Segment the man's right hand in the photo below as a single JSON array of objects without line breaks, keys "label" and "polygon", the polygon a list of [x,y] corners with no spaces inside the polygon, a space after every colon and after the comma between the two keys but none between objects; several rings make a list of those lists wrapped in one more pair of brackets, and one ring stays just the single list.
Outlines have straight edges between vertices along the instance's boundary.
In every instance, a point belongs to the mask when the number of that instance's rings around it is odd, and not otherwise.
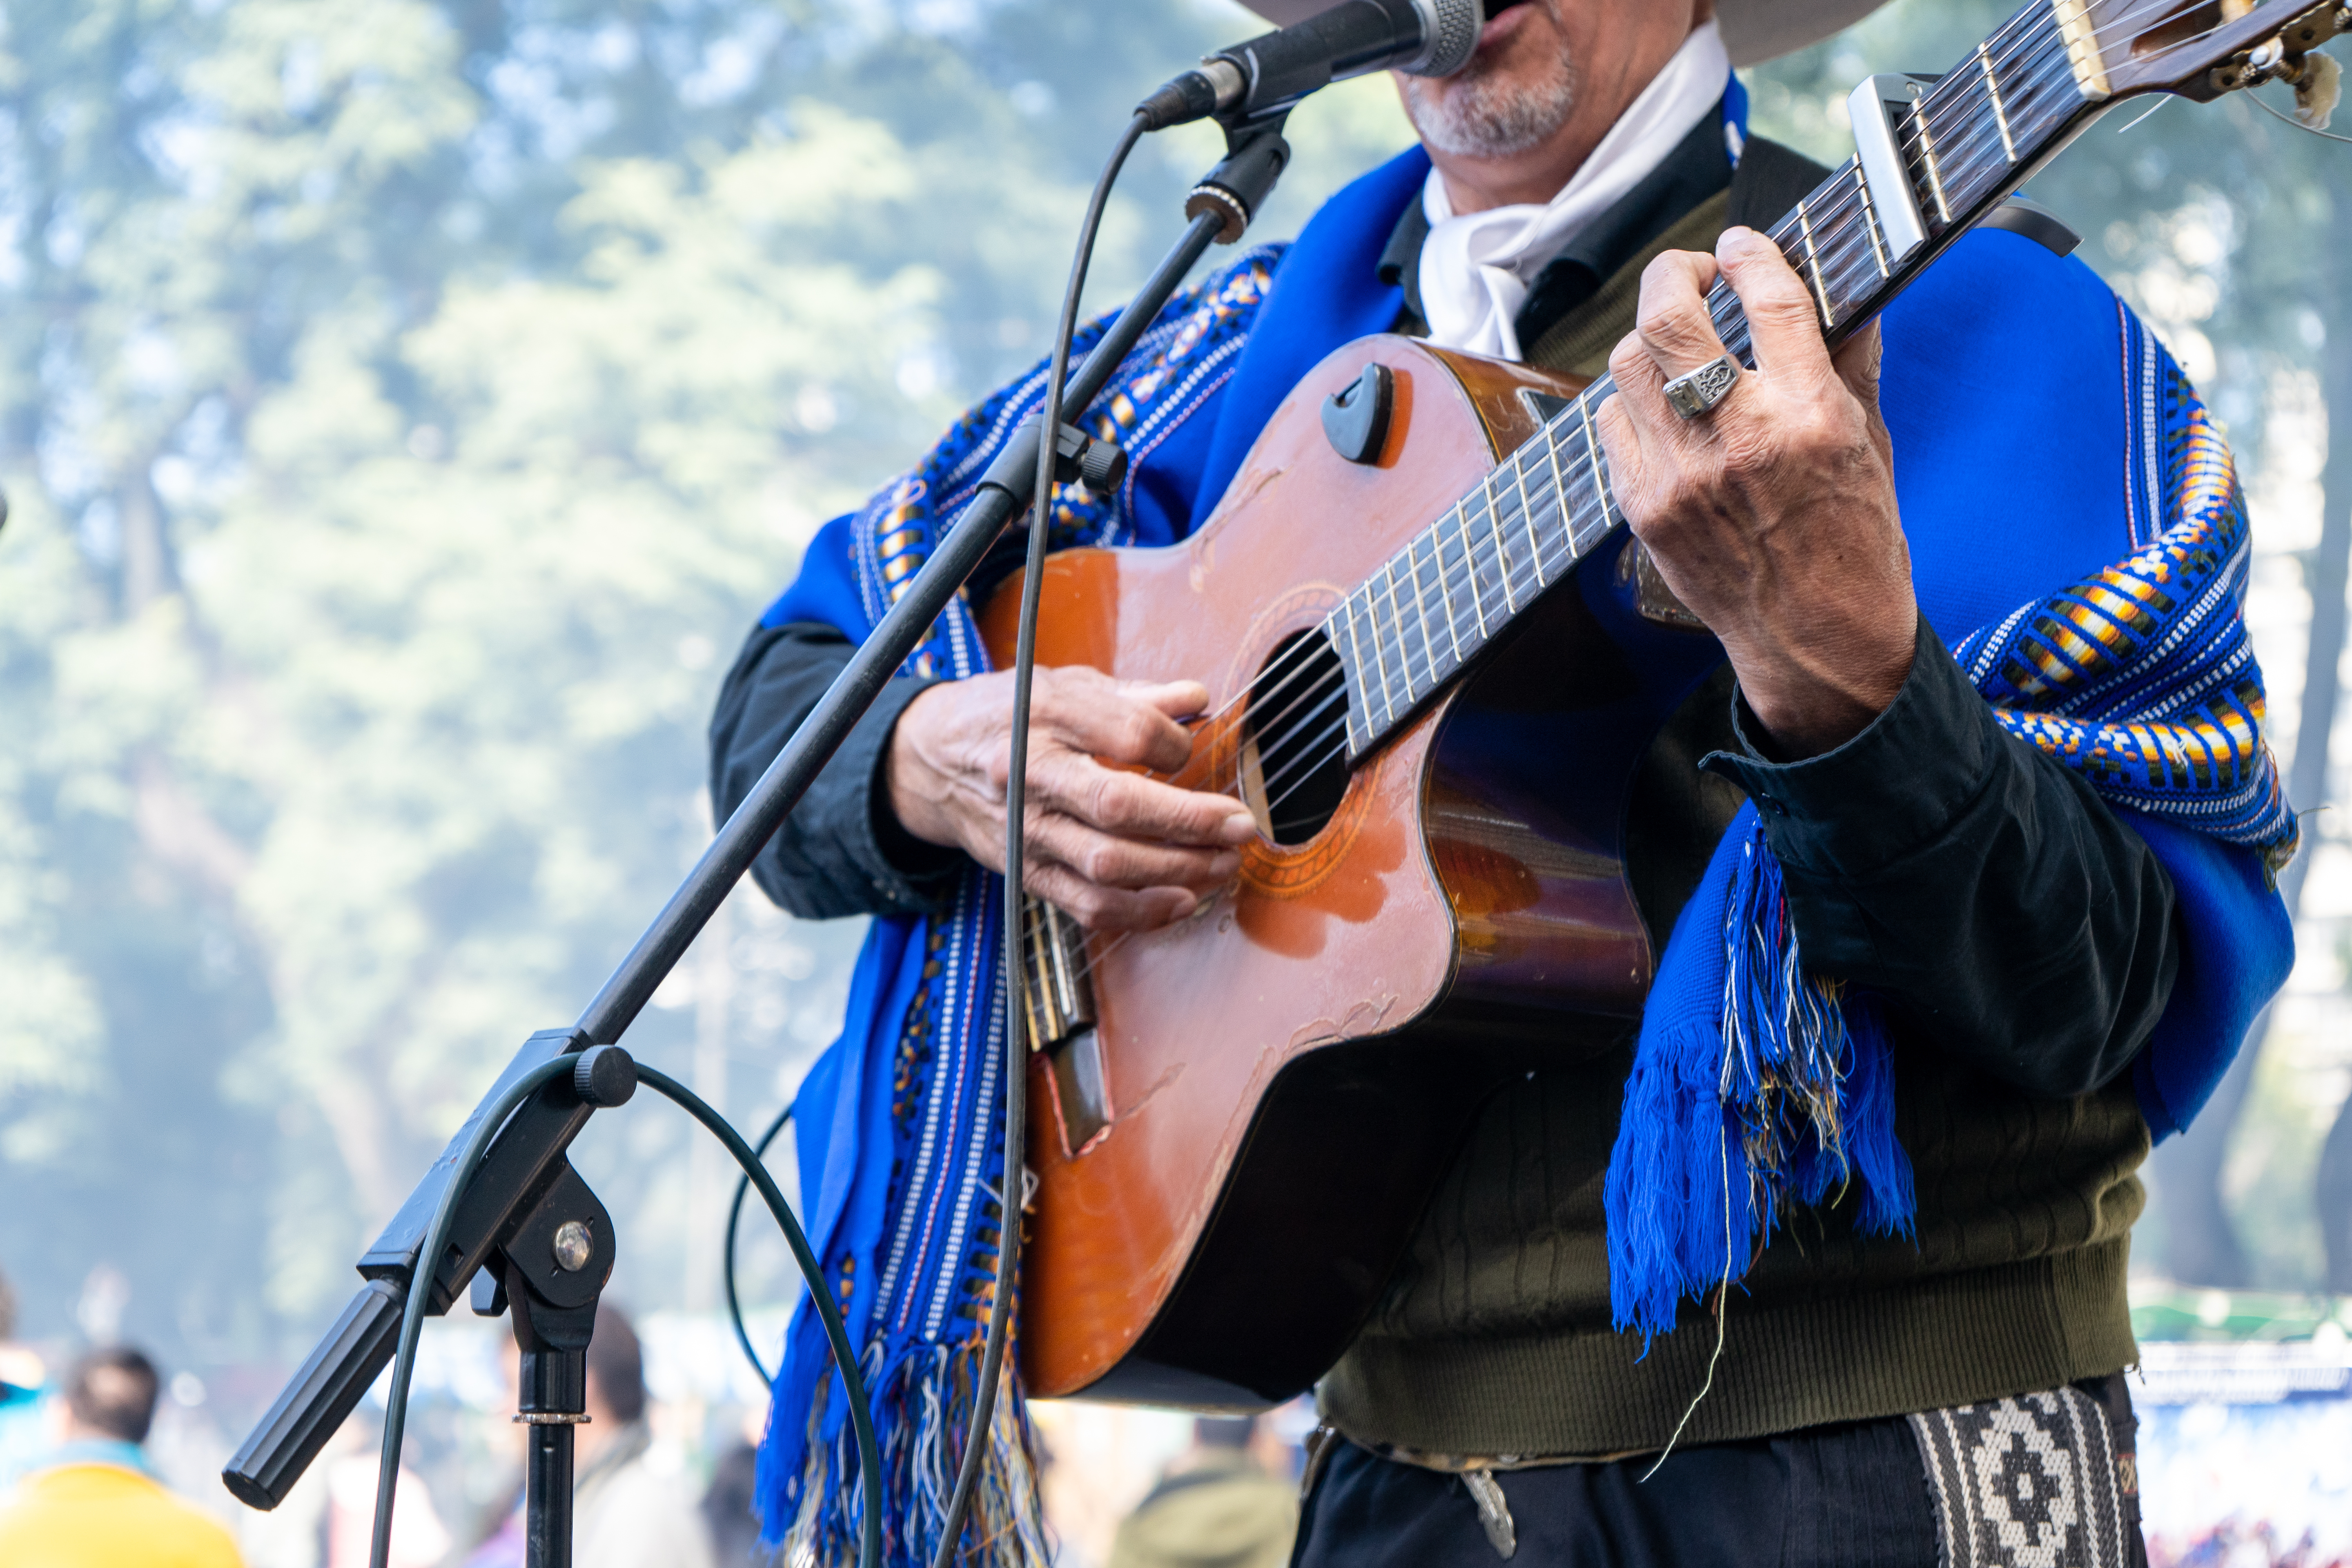
[{"label": "man's right hand", "polygon": [[[1206,709],[1208,690],[1197,682],[1142,683],[1116,680],[1087,667],[1034,669],[1027,768],[1024,887],[1098,930],[1150,929],[1191,914],[1202,893],[1231,878],[1240,864],[1236,848],[1257,831],[1245,807],[1232,796],[1176,787],[1124,768],[1174,773],[1191,756],[1191,737],[1177,721]],[[991,869],[1003,870],[1006,788],[1010,768],[1013,676],[1000,672],[930,687],[905,708],[893,730],[885,767],[890,804],[904,829],[926,842],[960,848]]]}]

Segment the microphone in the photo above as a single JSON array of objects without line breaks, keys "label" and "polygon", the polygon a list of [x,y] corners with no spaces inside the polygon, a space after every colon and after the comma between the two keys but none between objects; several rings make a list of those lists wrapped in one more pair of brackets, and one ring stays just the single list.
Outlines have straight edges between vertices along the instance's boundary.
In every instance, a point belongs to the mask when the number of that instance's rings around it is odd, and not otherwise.
[{"label": "microphone", "polygon": [[1333,82],[1388,68],[1430,77],[1451,75],[1465,67],[1475,49],[1487,8],[1480,0],[1345,0],[1301,22],[1205,57],[1200,68],[1171,79],[1137,107],[1153,131],[1213,115],[1245,121],[1286,107]]}]

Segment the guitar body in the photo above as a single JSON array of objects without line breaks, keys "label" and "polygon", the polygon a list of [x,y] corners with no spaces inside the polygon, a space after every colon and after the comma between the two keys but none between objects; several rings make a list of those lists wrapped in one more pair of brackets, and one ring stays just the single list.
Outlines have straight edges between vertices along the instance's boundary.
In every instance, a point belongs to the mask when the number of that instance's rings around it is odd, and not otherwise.
[{"label": "guitar body", "polygon": [[[1606,1047],[1638,1012],[1655,959],[1625,874],[1622,837],[1633,767],[1660,723],[1721,658],[1712,637],[1643,618],[1607,551],[1548,592],[1483,658],[1356,765],[1327,822],[1302,842],[1248,845],[1236,881],[1177,925],[1142,935],[1087,937],[1097,1024],[1082,1039],[1031,1058],[1029,1161],[1040,1182],[1022,1274],[1021,1355],[1029,1392],[1207,1408],[1255,1408],[1300,1393],[1334,1362],[1376,1303],[1436,1183],[1483,1100],[1511,1075]],[[1249,693],[1272,658],[1541,425],[1541,406],[1582,384],[1384,336],[1342,348],[1304,380],[1270,422],[1215,514],[1184,544],[1159,550],[1078,550],[1048,558],[1038,626],[1039,664],[1087,664],[1124,679],[1203,680],[1214,712]],[[1394,377],[1389,429],[1372,461],[1345,460],[1324,431],[1320,405],[1376,361]],[[982,619],[993,658],[1011,662],[1019,578],[999,588]],[[1231,786],[1244,744],[1231,719],[1195,733]]]}]

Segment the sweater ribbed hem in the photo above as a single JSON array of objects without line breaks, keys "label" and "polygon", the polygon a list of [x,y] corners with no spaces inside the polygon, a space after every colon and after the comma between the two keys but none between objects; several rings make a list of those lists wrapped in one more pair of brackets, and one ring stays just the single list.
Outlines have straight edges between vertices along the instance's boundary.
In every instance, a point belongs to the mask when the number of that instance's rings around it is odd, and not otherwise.
[{"label": "sweater ribbed hem", "polygon": [[[1785,1304],[1759,1305],[1734,1292],[1715,1381],[1679,1438],[1684,1444],[1736,1441],[1842,1421],[1873,1419],[2021,1394],[2118,1371],[2137,1360],[2126,1297],[2127,1237],[2046,1258],[1933,1278],[1895,1288]],[[1437,1454],[1506,1457],[1602,1457],[1662,1449],[1706,1379],[1717,1338],[1711,1316],[1687,1308],[1675,1332],[1656,1337],[1645,1359],[1637,1335],[1580,1333],[1451,1340],[1359,1339],[1319,1389],[1324,1415],[1355,1442]]]}]

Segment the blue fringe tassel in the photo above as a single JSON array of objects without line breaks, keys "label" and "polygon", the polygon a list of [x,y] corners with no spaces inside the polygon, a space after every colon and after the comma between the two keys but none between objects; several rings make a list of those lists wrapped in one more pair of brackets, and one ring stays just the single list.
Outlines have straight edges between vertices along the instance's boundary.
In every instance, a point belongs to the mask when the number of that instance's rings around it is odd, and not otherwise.
[{"label": "blue fringe tassel", "polygon": [[[949,1348],[916,1343],[886,1366],[879,1353],[868,1355],[866,1371],[881,1450],[885,1496],[895,1500],[882,1519],[885,1562],[894,1568],[925,1568],[936,1559],[945,1515],[967,1439],[982,1355],[980,1345]],[[838,1378],[826,1377],[808,1415],[802,1468],[759,1495],[782,1498],[784,1507],[763,1520],[763,1540],[781,1542],[779,1563],[846,1568],[857,1561],[866,1496],[853,1434],[846,1421],[827,1419],[843,1393]],[[992,1419],[991,1447],[964,1531],[964,1552],[1000,1568],[1046,1568],[1053,1559],[1040,1507],[1036,1441],[1009,1356]]]},{"label": "blue fringe tassel", "polygon": [[1916,1209],[1911,1166],[1895,1133],[1892,1064],[1875,1003],[1804,972],[1779,872],[1753,805],[1738,814],[1679,920],[1649,998],[1604,1187],[1615,1326],[1650,1336],[1674,1328],[1680,1303],[1743,1279],[1788,1202],[1816,1205],[1858,1187],[1860,1226],[1873,1235],[1908,1234]]}]

